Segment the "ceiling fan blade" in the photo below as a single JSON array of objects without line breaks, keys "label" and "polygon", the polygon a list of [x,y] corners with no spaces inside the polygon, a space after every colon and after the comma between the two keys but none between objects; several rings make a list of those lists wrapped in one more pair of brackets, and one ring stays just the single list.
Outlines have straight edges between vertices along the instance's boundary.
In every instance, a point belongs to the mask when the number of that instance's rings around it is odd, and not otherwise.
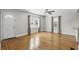
[{"label": "ceiling fan blade", "polygon": [[51,13],[56,11],[50,11],[49,9],[45,9],[45,10],[44,14],[48,13],[49,14],[53,14]]},{"label": "ceiling fan blade", "polygon": [[50,12],[48,12],[48,14],[53,14]]},{"label": "ceiling fan blade", "polygon": [[52,12],[56,12],[54,11],[49,11]]}]

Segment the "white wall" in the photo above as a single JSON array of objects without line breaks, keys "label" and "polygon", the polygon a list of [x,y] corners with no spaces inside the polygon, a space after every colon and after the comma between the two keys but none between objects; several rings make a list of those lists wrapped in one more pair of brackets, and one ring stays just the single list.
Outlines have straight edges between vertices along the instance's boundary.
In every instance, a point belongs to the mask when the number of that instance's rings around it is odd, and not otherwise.
[{"label": "white wall", "polygon": [[40,20],[41,18],[41,31],[46,31],[46,17],[45,16],[41,16]]},{"label": "white wall", "polygon": [[18,37],[19,36],[23,35],[28,34],[28,21],[27,14],[22,12],[16,12],[15,16],[16,18],[15,25],[16,23],[15,28],[15,33]]},{"label": "white wall", "polygon": [[[16,37],[24,35],[27,35],[28,33],[28,15],[34,16],[37,17],[39,16],[33,14],[21,11],[17,10],[2,10],[3,13],[1,14],[3,14],[3,18],[1,19],[6,19],[4,17],[5,15],[4,14],[8,14],[13,16],[15,20],[15,29],[14,32],[15,30],[15,35]],[[32,32],[37,32],[37,29],[33,29],[35,30],[32,30]]]},{"label": "white wall", "polygon": [[51,16],[46,16],[46,30],[47,32],[51,32]]},{"label": "white wall", "polygon": [[[8,14],[13,16],[15,20],[15,31],[14,29],[15,33],[15,36],[19,36],[24,35],[28,33],[28,24],[27,13],[21,12],[22,11],[12,10],[3,10],[3,14]],[[3,15],[3,19],[5,19],[4,16],[6,15]]]},{"label": "white wall", "polygon": [[74,27],[78,25],[79,21],[78,22],[79,18],[77,14],[74,14],[70,13],[72,14],[67,14],[62,16],[62,21],[61,19],[62,22],[61,23],[62,27],[61,25],[62,29],[62,33],[71,35],[75,35]]},{"label": "white wall", "polygon": [[79,27],[79,13],[75,12],[65,12],[67,13],[62,12],[61,14],[55,14],[51,15],[50,17],[49,14],[46,18],[46,31],[51,32],[51,18],[53,15],[53,17],[57,16],[61,16],[61,30],[63,34],[74,35],[75,35],[75,30],[72,28],[77,27]]}]

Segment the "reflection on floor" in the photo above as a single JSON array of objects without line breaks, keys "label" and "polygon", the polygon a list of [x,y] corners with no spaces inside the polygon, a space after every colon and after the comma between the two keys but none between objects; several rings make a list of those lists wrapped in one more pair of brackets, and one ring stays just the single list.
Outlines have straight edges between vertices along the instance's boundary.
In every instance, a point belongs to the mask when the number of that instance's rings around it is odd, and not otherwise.
[{"label": "reflection on floor", "polygon": [[36,33],[29,36],[25,36],[14,38],[16,39],[12,39],[2,40],[1,43],[1,49],[4,50],[70,50],[71,48],[76,49],[77,49],[77,45],[75,41],[75,37],[74,36],[59,34],[53,33],[41,32],[40,33]]}]

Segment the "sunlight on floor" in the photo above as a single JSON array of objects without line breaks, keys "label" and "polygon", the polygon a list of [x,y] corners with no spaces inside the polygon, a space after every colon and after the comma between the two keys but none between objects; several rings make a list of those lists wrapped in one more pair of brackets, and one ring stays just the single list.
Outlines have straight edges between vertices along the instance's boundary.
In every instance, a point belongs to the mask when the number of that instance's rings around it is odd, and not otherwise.
[{"label": "sunlight on floor", "polygon": [[39,47],[39,36],[38,35],[35,37],[31,38],[30,42],[30,46],[29,49],[35,49]]}]

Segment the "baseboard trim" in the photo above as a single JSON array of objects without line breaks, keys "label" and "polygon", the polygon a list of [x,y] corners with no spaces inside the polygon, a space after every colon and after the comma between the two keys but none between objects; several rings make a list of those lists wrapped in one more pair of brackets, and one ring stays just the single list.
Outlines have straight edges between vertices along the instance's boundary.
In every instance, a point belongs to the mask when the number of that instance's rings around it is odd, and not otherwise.
[{"label": "baseboard trim", "polygon": [[26,34],[21,34],[15,36],[18,37],[24,36],[29,34],[24,33]]},{"label": "baseboard trim", "polygon": [[76,36],[74,35],[63,33],[58,33],[54,32],[44,31],[40,31],[43,32],[52,33],[61,34],[73,36]]},{"label": "baseboard trim", "polygon": [[14,39],[17,37],[10,37],[12,38],[1,39],[3,40]]},{"label": "baseboard trim", "polygon": [[72,34],[63,33],[61,33],[65,35],[76,36]]}]

